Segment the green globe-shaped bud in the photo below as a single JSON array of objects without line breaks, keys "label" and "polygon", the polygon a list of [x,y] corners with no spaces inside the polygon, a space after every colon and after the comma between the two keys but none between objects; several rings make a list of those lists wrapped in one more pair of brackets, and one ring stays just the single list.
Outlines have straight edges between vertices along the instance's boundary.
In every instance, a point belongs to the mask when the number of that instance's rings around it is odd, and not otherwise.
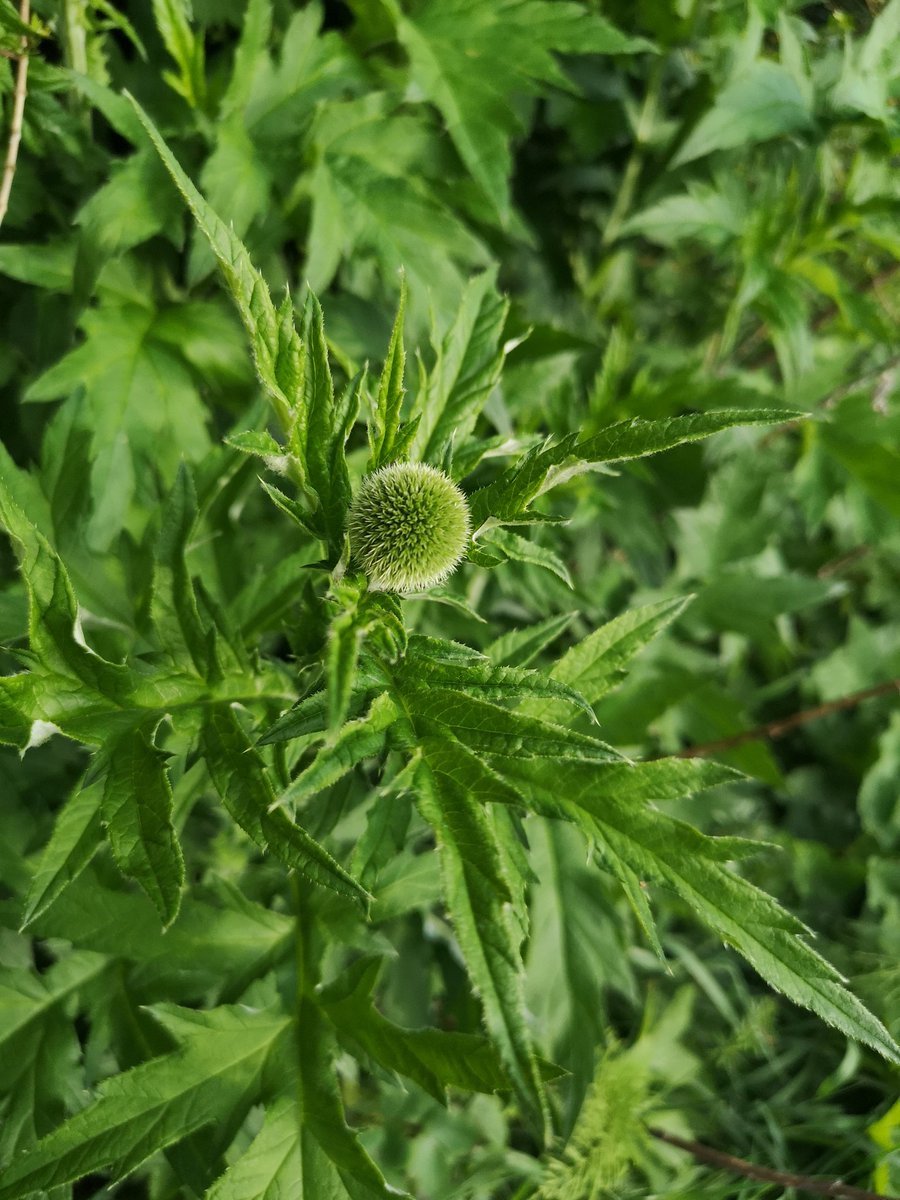
[{"label": "green globe-shaped bud", "polygon": [[383,591],[413,592],[430,588],[448,577],[463,558],[469,534],[469,512],[464,494],[443,472],[426,464],[402,462],[383,467],[364,479],[350,508],[348,527],[352,555],[367,573],[370,587]]}]

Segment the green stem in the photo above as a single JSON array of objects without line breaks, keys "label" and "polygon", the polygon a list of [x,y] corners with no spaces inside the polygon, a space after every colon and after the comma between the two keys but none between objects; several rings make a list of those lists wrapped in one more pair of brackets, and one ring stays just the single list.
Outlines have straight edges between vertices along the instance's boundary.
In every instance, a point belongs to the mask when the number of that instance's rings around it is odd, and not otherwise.
[{"label": "green stem", "polygon": [[[88,74],[87,42],[87,32],[85,18],[86,0],[64,0],[63,17],[65,63],[71,70],[85,76]],[[72,101],[73,106],[86,124],[90,124],[91,112],[89,103],[77,90],[73,88]]]},{"label": "green stem", "polygon": [[512,1195],[511,1200],[523,1200],[534,1195],[535,1189],[535,1184],[530,1181],[525,1181]]},{"label": "green stem", "polygon": [[294,908],[294,939],[297,1011],[311,997],[320,978],[320,967],[321,947],[309,902],[311,885],[308,880],[295,871],[290,874],[290,885]]},{"label": "green stem", "polygon": [[85,0],[65,0],[64,9],[64,17],[66,52],[67,65],[72,69],[82,74],[87,74],[87,45],[86,28],[84,19],[85,9]]},{"label": "green stem", "polygon": [[305,908],[302,890],[297,874],[293,872],[290,877],[290,884],[295,910],[294,936],[295,954],[296,989],[297,1005],[299,1010],[302,1001],[306,994],[307,984],[307,962],[308,942],[305,925]]},{"label": "green stem", "polygon": [[644,163],[646,151],[656,118],[665,66],[665,56],[661,55],[655,62],[650,74],[646,93],[635,131],[635,142],[624,172],[614,205],[603,232],[602,244],[607,247],[615,241],[632,205],[637,185]]}]

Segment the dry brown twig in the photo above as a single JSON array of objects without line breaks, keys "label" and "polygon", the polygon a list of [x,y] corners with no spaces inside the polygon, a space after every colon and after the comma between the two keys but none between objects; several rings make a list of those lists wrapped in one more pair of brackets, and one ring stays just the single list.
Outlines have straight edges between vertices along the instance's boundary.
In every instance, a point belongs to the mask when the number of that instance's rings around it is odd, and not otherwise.
[{"label": "dry brown twig", "polygon": [[796,713],[786,717],[710,742],[682,749],[673,757],[688,758],[703,757],[740,746],[747,742],[781,737],[796,727],[832,714],[851,708],[868,699],[894,692],[900,693],[900,679],[895,679]]},{"label": "dry brown twig", "polygon": [[[0,224],[7,212],[15,172],[22,132],[25,101],[27,89],[28,55],[28,39],[23,36],[18,57],[9,138],[0,186]],[[20,0],[19,17],[22,24],[28,25],[30,18],[30,0]]]},{"label": "dry brown twig", "polygon": [[831,1197],[835,1200],[890,1200],[886,1196],[849,1185],[840,1180],[830,1180],[771,1169],[728,1154],[697,1142],[681,1138],[664,1130],[652,1127],[647,1130],[654,1138],[685,1151],[690,1154],[698,1161],[747,1178],[791,1188],[820,1196]]}]

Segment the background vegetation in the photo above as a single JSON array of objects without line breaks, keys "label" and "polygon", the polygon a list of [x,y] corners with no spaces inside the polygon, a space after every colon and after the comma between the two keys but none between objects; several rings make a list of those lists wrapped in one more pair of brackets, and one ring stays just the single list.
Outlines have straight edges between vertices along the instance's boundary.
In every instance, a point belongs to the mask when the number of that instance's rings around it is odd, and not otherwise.
[{"label": "background vegetation", "polygon": [[[256,482],[273,453],[252,358],[209,249],[122,89],[137,97],[211,204],[245,243],[275,296],[319,294],[337,383],[384,361],[405,271],[409,390],[482,398],[459,433],[480,486],[497,475],[495,459],[552,435],[590,435],[619,420],[731,409],[807,410],[813,420],[740,429],[564,483],[541,501],[542,524],[498,532],[435,602],[405,601],[406,624],[421,635],[451,638],[517,667],[540,667],[621,612],[659,602],[674,621],[594,705],[602,737],[636,760],[699,750],[745,775],[663,807],[707,833],[759,838],[782,848],[744,861],[742,871],[817,931],[816,945],[897,1038],[900,1028],[900,431],[900,175],[900,2],[812,4],[736,0],[567,3],[562,0],[249,0],[34,0],[23,138],[0,242],[0,375],[4,487],[66,564],[87,644],[115,664],[130,654],[154,687],[162,658],[151,627],[182,619],[157,599],[188,562],[205,618],[226,601],[238,658],[250,651],[269,721],[317,680],[298,671],[323,640],[323,607],[301,569],[319,561],[321,541],[294,526]],[[510,1091],[475,1095],[399,1080],[357,1045],[336,1060],[347,1117],[391,1184],[423,1199],[770,1196],[797,1193],[718,1172],[645,1134],[647,1123],[787,1172],[818,1173],[900,1196],[900,1105],[891,1066],[772,992],[666,888],[651,889],[662,963],[612,875],[598,870],[576,828],[530,822],[525,996],[540,1054],[570,1072],[552,1086],[555,1138],[544,1153]],[[214,1060],[236,1029],[201,1024],[218,1005],[270,1003],[293,929],[284,872],[221,813],[189,709],[121,770],[150,779],[166,754],[188,875],[179,919],[163,934],[155,906],[94,844],[101,779],[75,741],[22,731],[4,709],[0,838],[0,1160],[9,1161],[85,1106],[99,1083],[180,1043]],[[362,933],[340,902],[310,901],[333,949],[327,979],[361,951],[388,956],[377,992],[379,1010],[399,1026],[478,1034],[482,1019],[443,906],[438,866],[424,827],[400,825],[371,873],[375,922]],[[256,1105],[216,1135],[157,1154],[121,1185],[101,1171],[45,1189],[55,1197],[369,1197],[362,1183],[270,1181],[284,1136],[273,1108],[246,1167],[264,1112]],[[349,862],[377,776],[364,767],[321,794],[306,817]],[[4,540],[0,624],[7,675],[27,666],[28,591]],[[7,130],[22,40],[16,7],[2,0],[0,87]],[[94,718],[78,688],[54,702],[90,745]],[[361,423],[350,434],[350,468],[361,471],[367,439]],[[194,478],[203,524],[190,536],[190,497],[182,462]],[[735,740],[740,731],[787,720],[777,736]],[[67,831],[45,849],[67,797]],[[239,1159],[245,1176],[213,1182]]]}]

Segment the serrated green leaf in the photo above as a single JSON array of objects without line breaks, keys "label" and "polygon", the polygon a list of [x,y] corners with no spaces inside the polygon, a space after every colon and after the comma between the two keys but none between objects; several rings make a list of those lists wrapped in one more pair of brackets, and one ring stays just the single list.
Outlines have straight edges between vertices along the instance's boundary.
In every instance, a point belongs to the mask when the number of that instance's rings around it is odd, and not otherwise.
[{"label": "serrated green leaf", "polygon": [[167,755],[158,749],[143,730],[137,729],[121,738],[105,751],[108,767],[101,805],[101,816],[116,863],[125,875],[136,880],[154,903],[165,928],[172,924],[178,913],[185,872],[183,856],[173,822],[174,797],[166,768]]},{"label": "serrated green leaf", "polygon": [[684,240],[693,239],[717,247],[740,235],[747,213],[732,195],[715,188],[695,184],[685,193],[672,195],[636,213],[622,224],[620,236],[640,235],[657,244],[668,247],[676,246]]},{"label": "serrated green leaf", "polygon": [[368,432],[370,452],[369,470],[373,471],[395,461],[395,446],[400,428],[402,406],[404,395],[405,350],[403,338],[407,293],[405,274],[401,279],[400,297],[397,312],[372,409]]},{"label": "serrated green leaf", "polygon": [[[575,690],[534,670],[505,666],[496,666],[484,657],[473,653],[447,661],[435,657],[435,648],[431,640],[415,636],[409,641],[409,652],[397,671],[401,686],[429,686],[454,687],[473,692],[477,695],[498,699],[536,699],[557,700],[578,708],[593,721],[593,712],[587,701]],[[453,643],[443,643],[449,648]]]},{"label": "serrated green leaf", "polygon": [[260,483],[265,493],[278,509],[286,515],[307,533],[312,533],[309,511],[307,506],[291,498],[275,486],[260,478]]},{"label": "serrated green leaf", "polygon": [[621,759],[616,751],[597,739],[501,706],[465,693],[431,684],[421,687],[405,685],[404,697],[413,725],[422,736],[451,736],[473,751],[492,755],[549,758],[570,758],[601,762]]},{"label": "serrated green leaf", "polygon": [[[579,778],[578,803],[593,812],[601,810],[604,803],[639,805],[646,801],[674,800],[740,778],[740,773],[728,766],[707,760],[670,758],[642,762],[612,761],[583,764],[557,762],[561,778],[567,778],[570,767],[573,779]],[[534,795],[543,815],[569,819],[571,795],[561,785],[556,791],[560,807],[555,808],[548,782],[553,770],[553,763],[535,763],[535,778],[540,781]],[[756,853],[761,843],[733,838],[709,839],[718,847],[722,858],[739,857],[742,852]],[[520,767],[512,760],[493,766],[508,781],[523,780],[530,767]],[[528,787],[522,787],[522,796],[528,796]]]},{"label": "serrated green leaf", "polygon": [[852,110],[889,125],[893,117],[893,84],[896,74],[897,49],[900,44],[900,5],[891,0],[877,14],[866,36],[860,39],[846,38],[841,72],[832,92],[832,104],[839,110]]},{"label": "serrated green leaf", "polygon": [[331,984],[321,992],[321,1002],[328,1018],[335,1026],[342,1041],[360,1049],[384,1068],[410,1078],[442,1104],[446,1102],[445,1091],[450,1086],[469,1091],[492,1092],[510,1088],[509,1077],[491,1043],[485,1038],[473,1035],[446,1032],[435,1029],[404,1029],[385,1018],[374,1006],[372,995],[383,963],[382,958],[358,958]]},{"label": "serrated green leaf", "polygon": [[204,45],[201,37],[196,35],[190,25],[191,9],[190,0],[152,0],[153,15],[156,25],[168,51],[179,68],[179,74],[175,76],[165,71],[164,76],[173,88],[194,108],[201,108],[205,102],[206,90]]},{"label": "serrated green leaf", "polygon": [[292,312],[276,311],[267,287],[240,240],[207,203],[182,169],[148,116],[132,96],[128,96],[150,138],[181,193],[197,224],[213,250],[249,335],[257,374],[285,430],[292,427],[291,397],[297,381],[297,363],[302,360],[302,345],[293,326]]},{"label": "serrated green leaf", "polygon": [[[403,1195],[380,1182],[363,1184],[346,1172],[344,1176],[305,1122],[302,1104],[294,1098],[282,1097],[267,1108],[262,1127],[250,1146],[230,1168],[205,1194],[205,1200],[284,1200],[287,1196],[300,1200],[376,1200]],[[340,1132],[349,1143],[353,1136],[350,1130]]]},{"label": "serrated green leaf", "polygon": [[575,451],[578,456],[590,462],[612,463],[648,456],[683,444],[700,440],[727,429],[738,427],[785,423],[803,418],[806,414],[797,410],[760,409],[747,409],[704,412],[655,420],[635,418],[617,423],[579,441]]},{"label": "serrated green leaf", "polygon": [[129,691],[129,672],[122,666],[106,661],[87,646],[81,633],[78,605],[68,575],[60,558],[18,505],[4,480],[0,480],[0,522],[12,539],[29,596],[29,637],[31,649],[43,667],[113,701],[120,701]]},{"label": "serrated green leaf", "polygon": [[74,994],[90,985],[108,969],[108,958],[85,950],[67,955],[40,977],[31,971],[15,971],[4,969],[0,974],[0,1081],[5,1090],[14,1088],[19,1073],[26,1068],[35,1048],[34,1043],[44,1037],[46,1022],[64,1008]]},{"label": "serrated green leaf", "polygon": [[367,891],[313,838],[278,806],[265,763],[248,738],[231,708],[213,708],[208,715],[203,736],[203,743],[209,770],[221,799],[236,822],[261,846],[268,849],[288,867],[301,871],[314,881],[365,904],[371,899]]},{"label": "serrated green leaf", "polygon": [[181,235],[177,198],[166,183],[165,171],[157,156],[150,149],[142,149],[125,160],[117,163],[107,182],[94,193],[78,212],[75,221],[82,231],[81,256],[85,255],[87,247],[96,260],[95,270],[99,268],[104,260],[141,244],[159,233],[177,241]]},{"label": "serrated green leaf", "polygon": [[192,370],[179,345],[172,345],[170,334],[172,322],[178,323],[179,309],[157,311],[142,295],[140,304],[131,294],[125,299],[116,294],[105,296],[100,305],[86,309],[79,322],[84,340],[30,384],[25,397],[31,401],[50,401],[84,390],[83,415],[78,422],[89,432],[91,445],[90,484],[94,508],[87,528],[92,550],[105,551],[129,519],[131,502],[135,498],[140,460],[145,455],[156,463],[167,483],[172,479],[182,458],[194,462],[208,451],[207,415]]},{"label": "serrated green leaf", "polygon": [[[393,1197],[408,1195],[387,1185],[380,1171],[346,1123],[334,1068],[333,1036],[317,1003],[304,995],[299,1001],[297,1019],[297,1055],[299,1067],[299,1108],[304,1127],[324,1151],[332,1165],[331,1176],[337,1175],[343,1189],[323,1193],[338,1199],[347,1195],[353,1200],[389,1200]],[[320,1172],[304,1179],[304,1196],[318,1196],[324,1194],[317,1189],[324,1181]]]},{"label": "serrated green leaf", "polygon": [[156,550],[152,616],[164,646],[170,653],[176,646],[184,649],[187,659],[201,677],[208,678],[216,666],[214,629],[206,627],[201,619],[193,586],[185,561],[189,541],[197,519],[197,501],[193,481],[187,468],[182,464],[163,514]]},{"label": "serrated green leaf", "polygon": [[900,1050],[881,1023],[843,985],[840,975],[803,940],[806,928],[774,900],[727,867],[727,862],[754,849],[743,839],[707,837],[692,826],[645,807],[643,798],[681,795],[725,779],[725,774],[716,775],[717,764],[705,764],[711,771],[698,773],[693,784],[682,768],[686,760],[665,760],[628,767],[616,763],[589,767],[571,763],[517,765],[516,760],[504,760],[498,770],[508,782],[515,779],[523,792],[548,815],[576,821],[595,840],[600,855],[614,873],[621,862],[640,880],[655,881],[675,890],[713,931],[741,954],[770,985],[847,1035],[873,1047],[889,1061],[900,1062]]},{"label": "serrated green leaf", "polygon": [[297,402],[290,443],[294,455],[306,465],[306,478],[318,504],[309,521],[314,533],[327,544],[332,561],[336,562],[341,554],[351,493],[345,446],[358,412],[360,394],[364,377],[361,372],[349,383],[339,400],[335,399],[321,306],[315,296],[310,293],[302,327],[305,352],[302,401]]},{"label": "serrated green leaf", "polygon": [[[30,678],[24,674],[0,677],[0,743],[18,747],[23,753],[31,741],[35,718],[32,702],[33,698]],[[50,723],[45,730],[48,734],[54,732]]]},{"label": "serrated green leaf", "polygon": [[570,589],[574,586],[568,568],[557,554],[543,546],[509,530],[500,528],[488,530],[469,551],[469,558],[484,565],[493,565],[484,561],[484,554],[496,557],[498,564],[507,561],[517,561],[549,570],[564,582]]},{"label": "serrated green leaf", "polygon": [[283,1200],[287,1196],[295,1196],[300,1200],[311,1194],[329,1198],[334,1195],[323,1177],[332,1175],[334,1170],[324,1154],[304,1131],[293,1098],[283,1097],[267,1108],[262,1127],[249,1147],[205,1194],[205,1200]]},{"label": "serrated green leaf", "polygon": [[374,699],[368,712],[360,718],[345,723],[335,734],[331,735],[312,761],[288,786],[278,797],[275,803],[279,806],[301,804],[342,778],[360,762],[381,752],[384,748],[387,730],[400,714],[387,693],[383,693]]},{"label": "serrated green leaf", "polygon": [[98,1090],[98,1098],[43,1139],[28,1153],[6,1167],[0,1185],[0,1200],[10,1200],[70,1183],[99,1170],[110,1170],[115,1178],[124,1178],[151,1155],[182,1140],[192,1132],[227,1115],[230,1126],[260,1095],[266,1062],[290,1023],[282,1014],[225,1007],[203,1012],[159,1005],[153,1012],[181,1041],[178,1050],[106,1080]]},{"label": "serrated green leaf", "polygon": [[179,914],[172,926],[163,931],[156,909],[143,893],[113,885],[100,860],[95,867],[89,867],[70,885],[69,904],[56,904],[35,918],[33,929],[39,938],[60,938],[133,967],[135,987],[159,989],[175,1000],[191,1003],[214,996],[241,994],[249,981],[261,976],[291,949],[294,926],[292,919],[253,902],[234,886],[210,876],[207,901],[200,901],[186,892]]},{"label": "serrated green leaf", "polygon": [[420,754],[415,750],[406,765],[380,788],[368,812],[366,828],[354,849],[352,863],[353,871],[367,887],[376,879],[384,867],[402,852],[411,817],[411,794],[414,789]]},{"label": "serrated green leaf", "polygon": [[276,720],[258,739],[258,744],[262,746],[322,732],[327,728],[328,697],[324,691],[314,693],[300,701]]},{"label": "serrated green leaf", "polygon": [[366,630],[359,622],[355,612],[347,612],[338,616],[330,625],[325,660],[326,690],[328,710],[328,725],[331,730],[336,730],[346,718],[349,709],[360,651]]},{"label": "serrated green leaf", "polygon": [[242,452],[267,459],[281,459],[285,453],[285,448],[273,438],[271,434],[263,431],[248,430],[226,436],[224,441]]},{"label": "serrated green leaf", "polygon": [[447,903],[474,988],[482,1003],[486,1028],[498,1047],[520,1102],[540,1137],[545,1136],[548,1123],[547,1103],[525,1016],[522,965],[517,937],[511,918],[511,881],[507,878],[493,825],[483,805],[483,780],[473,778],[473,771],[488,780],[490,799],[490,774],[461,746],[431,740],[422,745],[423,759],[418,773],[417,803],[423,816],[434,829],[440,850],[442,875]]},{"label": "serrated green leaf", "polygon": [[412,601],[428,604],[432,603],[445,606],[453,609],[467,618],[475,621],[480,624],[487,624],[486,618],[480,614],[474,606],[461,596],[451,591],[449,587],[438,587],[430,588],[427,592],[406,594],[404,598],[407,602]]},{"label": "serrated green leaf", "polygon": [[100,817],[101,787],[98,783],[87,786],[79,785],[73,792],[57,817],[51,837],[41,855],[25,898],[22,925],[23,930],[46,911],[87,865],[103,842],[103,837]]},{"label": "serrated green leaf", "polygon": [[571,625],[578,613],[572,612],[552,617],[521,629],[514,629],[498,638],[487,647],[486,653],[495,664],[519,667],[527,667]]},{"label": "serrated green leaf", "polygon": [[636,654],[682,613],[692,597],[678,597],[628,610],[604,625],[571,648],[559,659],[550,672],[553,678],[577,688],[591,704],[595,704],[612,688],[624,678],[626,666]]},{"label": "serrated green leaf", "polygon": [[448,204],[441,180],[422,170],[423,161],[439,151],[439,142],[429,120],[412,106],[399,113],[392,93],[372,91],[370,81],[359,98],[336,97],[319,106],[309,135],[317,161],[305,180],[312,207],[305,272],[311,287],[321,293],[330,284],[342,259],[373,258],[385,283],[393,292],[398,271],[404,271],[423,293],[430,291],[445,304],[454,304],[470,272],[489,261],[486,249],[454,206]]},{"label": "serrated green leaf", "polygon": [[574,3],[546,3],[541,0],[502,0],[487,7],[473,0],[430,0],[408,18],[396,0],[390,0],[389,8],[396,25],[398,38],[409,55],[413,80],[440,110],[462,160],[502,218],[509,214],[508,179],[511,172],[510,138],[523,130],[513,97],[534,91],[539,83],[568,84],[551,51],[578,53],[627,53],[648,48],[646,41],[626,37],[605,20]]},{"label": "serrated green leaf", "polygon": [[557,443],[536,447],[492,483],[474,493],[469,504],[476,536],[481,527],[516,522],[536,497],[572,477],[600,465],[652,455],[685,443],[699,440],[734,426],[781,423],[800,418],[805,414],[790,410],[748,410],[690,414],[650,421],[638,418],[620,422],[582,439],[573,434]]},{"label": "serrated green leaf", "polygon": [[733,148],[806,129],[810,124],[811,116],[808,103],[797,83],[786,68],[774,62],[759,60],[737,75],[717,96],[713,107],[701,118],[675,156],[672,166],[680,166],[718,150]]},{"label": "serrated green leaf", "polygon": [[440,465],[448,446],[465,442],[500,375],[505,355],[501,339],[510,304],[496,292],[496,270],[492,269],[472,279],[464,292],[454,321],[436,348],[435,368],[423,380],[412,411],[413,418],[419,421],[411,449],[414,458]]}]

